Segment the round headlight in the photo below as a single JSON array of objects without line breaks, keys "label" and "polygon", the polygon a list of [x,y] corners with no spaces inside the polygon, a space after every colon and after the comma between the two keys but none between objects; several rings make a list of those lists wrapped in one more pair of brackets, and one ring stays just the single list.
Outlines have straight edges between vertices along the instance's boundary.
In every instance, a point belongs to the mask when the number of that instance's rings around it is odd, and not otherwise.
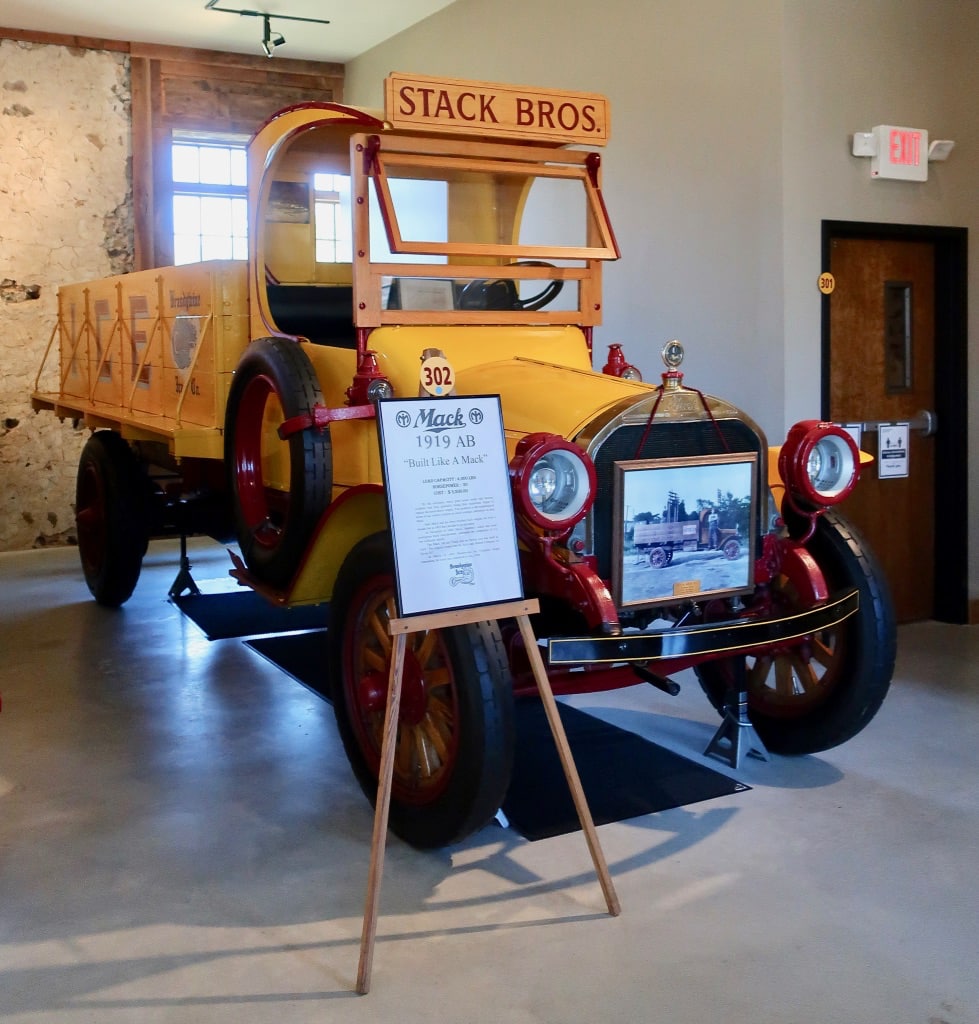
[{"label": "round headlight", "polygon": [[579,447],[555,435],[535,434],[522,439],[510,467],[516,510],[547,531],[564,532],[581,519],[591,506],[595,489],[595,470],[590,457]]},{"label": "round headlight", "polygon": [[798,423],[790,430],[779,456],[779,471],[790,492],[801,497],[811,504],[826,506],[837,504],[851,493],[859,477],[859,453],[850,434],[835,424],[811,420]]}]

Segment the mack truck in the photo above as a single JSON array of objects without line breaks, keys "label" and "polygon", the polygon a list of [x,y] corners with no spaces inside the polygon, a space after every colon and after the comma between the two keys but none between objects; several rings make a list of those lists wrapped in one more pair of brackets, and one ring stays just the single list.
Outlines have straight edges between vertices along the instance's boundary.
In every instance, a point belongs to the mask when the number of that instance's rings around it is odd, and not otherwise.
[{"label": "mack truck", "polygon": [[737,527],[719,526],[720,519],[712,505],[706,505],[696,514],[688,518],[679,518],[680,500],[674,491],[667,495],[667,505],[661,520],[634,523],[632,537],[634,549],[648,560],[650,566],[657,568],[672,564],[675,552],[695,552],[712,551],[721,553],[727,559],[732,560],[739,557],[741,550]]},{"label": "mack truck", "polygon": [[[664,343],[661,380],[646,383],[618,341],[600,355],[592,349],[603,311],[602,265],[621,257],[602,190],[602,149],[610,136],[608,103],[592,94],[393,74],[385,82],[384,111],[313,101],[281,110],[257,128],[247,148],[248,258],[160,267],[59,288],[57,317],[33,392],[33,406],[91,429],[78,465],[75,510],[81,571],[96,602],[113,608],[131,597],[151,538],[202,535],[233,543],[230,573],[277,606],[328,605],[328,679],[339,735],[366,797],[375,799],[392,644],[386,623],[398,614],[390,524],[377,426],[379,402],[412,396],[446,403],[454,395],[499,396],[523,592],[539,604],[533,621],[554,693],[570,694],[643,684],[671,692],[674,674],[692,668],[709,702],[724,716],[741,690],[751,723],[769,752],[796,756],[824,750],[855,737],[875,715],[888,690],[895,654],[895,619],[881,567],[837,507],[856,486],[864,457],[840,425],[803,419],[773,448],[755,421],[731,403],[685,384],[680,342]],[[519,628],[506,619],[413,632],[406,653],[390,814],[392,831],[420,849],[452,845],[489,822],[504,801],[514,754],[514,700],[536,688]],[[727,573],[636,570],[626,555],[629,518],[672,490],[709,499],[724,487],[741,500],[746,525]],[[318,222],[325,208],[335,226],[327,246]]]}]

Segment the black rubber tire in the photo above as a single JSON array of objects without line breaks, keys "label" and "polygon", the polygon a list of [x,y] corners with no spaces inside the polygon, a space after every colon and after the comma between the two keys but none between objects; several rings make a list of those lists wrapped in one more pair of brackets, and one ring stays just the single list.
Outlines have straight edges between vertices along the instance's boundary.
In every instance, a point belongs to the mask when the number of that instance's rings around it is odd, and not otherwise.
[{"label": "black rubber tire", "polygon": [[[274,587],[286,586],[295,573],[318,520],[330,501],[332,488],[332,450],[329,430],[309,427],[280,440],[270,428],[294,417],[310,416],[323,399],[315,371],[300,342],[281,338],[265,338],[252,342],[240,360],[229,392],[225,421],[225,455],[237,538],[245,563],[258,581]],[[263,459],[279,445],[287,449],[282,463],[288,466],[288,490],[273,489],[264,478]]]},{"label": "black rubber tire", "polygon": [[[774,753],[792,755],[810,754],[837,746],[857,735],[873,718],[888,692],[896,654],[896,625],[892,601],[883,572],[867,544],[841,514],[830,509],[819,518],[815,533],[805,546],[824,573],[830,590],[855,587],[859,592],[860,611],[833,628],[810,638],[808,646],[771,656],[758,654],[747,657],[748,716],[766,747]],[[723,712],[729,697],[730,661],[707,662],[695,668],[700,682],[713,706]],[[786,611],[801,606],[786,587],[781,593]],[[791,672],[792,692],[786,690]],[[781,685],[775,685],[780,672]]]},{"label": "black rubber tire", "polygon": [[672,552],[665,548],[660,546],[656,546],[650,550],[648,557],[649,565],[654,568],[662,568],[668,566],[672,560],[671,556]]},{"label": "black rubber tire", "polygon": [[80,559],[87,586],[97,602],[105,607],[119,607],[131,596],[138,581],[149,538],[149,488],[143,467],[129,445],[116,432],[105,430],[92,434],[84,446],[80,457],[76,485],[75,516]]},{"label": "black rubber tire", "polygon": [[[501,806],[509,785],[513,759],[514,736],[512,684],[504,648],[496,623],[479,623],[408,635],[389,822],[392,830],[407,843],[418,848],[440,848],[460,841],[485,825]],[[386,624],[395,613],[394,564],[389,536],[377,533],[356,544],[341,567],[330,606],[329,661],[333,702],[339,731],[356,778],[368,799],[375,803],[392,644]]]}]

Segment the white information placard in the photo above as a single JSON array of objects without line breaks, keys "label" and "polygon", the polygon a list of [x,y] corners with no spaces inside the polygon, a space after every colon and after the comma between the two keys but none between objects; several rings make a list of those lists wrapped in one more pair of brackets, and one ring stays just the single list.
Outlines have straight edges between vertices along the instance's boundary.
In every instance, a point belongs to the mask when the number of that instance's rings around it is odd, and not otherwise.
[{"label": "white information placard", "polygon": [[523,592],[499,396],[455,396],[444,398],[391,399],[378,402],[377,413],[383,468],[393,540],[399,614],[405,616],[523,599]]},{"label": "white information placard", "polygon": [[909,477],[909,423],[896,423],[891,425],[881,424],[879,428],[878,475],[882,479]]}]

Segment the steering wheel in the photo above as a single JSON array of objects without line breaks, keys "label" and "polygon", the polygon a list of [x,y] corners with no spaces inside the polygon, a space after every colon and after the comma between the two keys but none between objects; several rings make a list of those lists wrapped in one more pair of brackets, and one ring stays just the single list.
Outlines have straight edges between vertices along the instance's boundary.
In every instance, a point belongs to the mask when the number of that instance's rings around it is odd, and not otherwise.
[{"label": "steering wheel", "polygon": [[[555,299],[563,289],[564,281],[560,279],[550,280],[540,292],[525,299],[519,297],[515,281],[510,278],[497,278],[495,279],[475,279],[466,284],[459,293],[458,308],[465,310],[539,310]],[[518,261],[512,266],[543,267],[555,268],[554,264],[544,261]]]}]

